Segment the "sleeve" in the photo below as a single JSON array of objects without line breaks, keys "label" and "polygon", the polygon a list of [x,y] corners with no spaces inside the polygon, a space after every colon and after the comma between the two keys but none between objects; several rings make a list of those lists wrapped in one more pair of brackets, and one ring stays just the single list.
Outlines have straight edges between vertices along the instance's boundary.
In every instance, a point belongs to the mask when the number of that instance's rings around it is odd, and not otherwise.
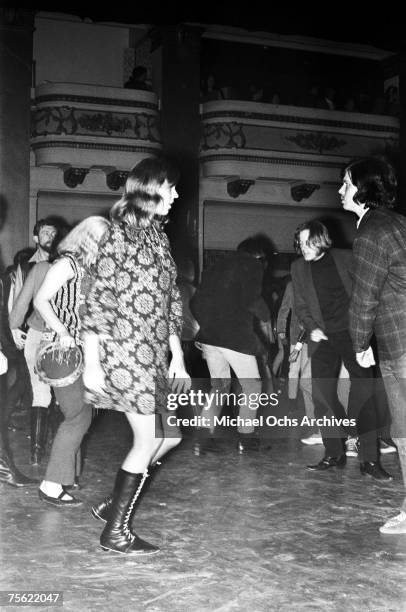
[{"label": "sleeve", "polygon": [[16,329],[23,324],[31,302],[34,296],[35,277],[36,271],[36,265],[30,271],[21,289],[18,294],[9,316],[10,329]]},{"label": "sleeve", "polygon": [[295,265],[292,265],[291,271],[293,291],[294,299],[294,303],[296,314],[300,322],[306,330],[308,332],[309,332],[320,327],[313,318],[311,312],[304,294],[302,284],[300,280],[300,272]]},{"label": "sleeve", "polygon": [[244,277],[242,281],[243,292],[242,301],[247,304],[248,310],[256,316],[259,320],[267,322],[270,318],[270,314],[268,306],[262,296],[262,292],[263,270],[261,265],[257,260],[253,259],[247,261],[247,266],[243,268],[244,272]]},{"label": "sleeve", "polygon": [[349,311],[349,329],[355,352],[361,352],[368,348],[373,332],[373,328],[379,303],[381,291],[387,277],[389,266],[389,255],[391,248],[387,240],[383,237],[378,241],[375,236],[364,235],[354,240],[353,252],[354,256],[353,277],[353,288]]},{"label": "sleeve", "polygon": [[276,327],[277,333],[287,333],[287,323],[289,314],[292,309],[293,305],[293,291],[292,282],[289,282],[286,287],[283,297],[281,305],[278,312],[277,319]]},{"label": "sleeve", "polygon": [[170,304],[169,317],[169,334],[178,336],[180,339],[181,335],[183,322],[183,312],[182,301],[179,289],[177,285],[175,275],[174,277],[171,286]]},{"label": "sleeve", "polygon": [[116,288],[116,275],[118,264],[118,258],[114,248],[112,229],[110,228],[107,232],[105,237],[100,245],[94,268],[92,284],[86,303],[82,319],[82,331],[85,333],[92,333],[98,335],[105,334],[109,336],[113,336],[113,329],[117,316],[119,306],[118,304]]}]

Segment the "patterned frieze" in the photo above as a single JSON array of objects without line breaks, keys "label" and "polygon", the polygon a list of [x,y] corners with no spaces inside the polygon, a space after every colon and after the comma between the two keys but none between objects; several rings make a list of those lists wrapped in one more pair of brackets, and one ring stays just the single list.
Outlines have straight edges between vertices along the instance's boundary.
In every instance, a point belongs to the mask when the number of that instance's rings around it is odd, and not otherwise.
[{"label": "patterned frieze", "polygon": [[161,148],[158,103],[155,94],[143,91],[73,84],[53,83],[36,87],[32,110],[32,131],[31,145],[35,155],[36,166],[70,164],[75,167],[101,165],[111,165],[120,170],[126,171],[140,159],[148,155],[155,155]]}]

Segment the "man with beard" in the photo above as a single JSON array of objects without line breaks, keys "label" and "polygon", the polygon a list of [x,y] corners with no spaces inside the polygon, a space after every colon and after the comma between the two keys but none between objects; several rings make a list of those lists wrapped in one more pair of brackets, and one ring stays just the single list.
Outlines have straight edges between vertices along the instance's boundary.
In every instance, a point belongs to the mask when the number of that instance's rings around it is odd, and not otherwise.
[{"label": "man with beard", "polygon": [[32,300],[35,289],[39,287],[49,267],[48,259],[61,231],[61,225],[58,219],[49,217],[36,222],[33,233],[33,239],[37,246],[35,253],[26,264],[18,267],[15,280],[13,306],[10,313],[10,325],[16,345],[20,349],[24,348],[24,353],[29,372],[33,395],[33,404],[31,410],[31,464],[36,465],[40,464],[45,448],[48,426],[48,415],[51,398],[51,387],[40,380],[34,369],[36,357],[45,330],[44,321],[32,310]]}]

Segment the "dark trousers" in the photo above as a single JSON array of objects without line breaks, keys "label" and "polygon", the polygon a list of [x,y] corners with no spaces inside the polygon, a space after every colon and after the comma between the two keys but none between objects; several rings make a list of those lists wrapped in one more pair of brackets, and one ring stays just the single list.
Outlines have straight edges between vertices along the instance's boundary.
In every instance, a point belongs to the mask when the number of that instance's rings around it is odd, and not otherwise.
[{"label": "dark trousers", "polygon": [[79,475],[80,449],[83,438],[89,428],[92,417],[92,411],[90,406],[84,403],[84,385],[81,377],[69,386],[54,389],[56,399],[64,416],[64,420],[60,425],[54,439],[46,471],[45,480],[66,485],[72,485],[76,475]]},{"label": "dark trousers", "polygon": [[[338,419],[355,419],[356,427],[347,430],[350,435],[358,435],[360,442],[360,461],[377,461],[377,433],[378,425],[374,394],[374,382],[372,368],[363,368],[357,363],[348,330],[335,333],[328,333],[328,340],[319,342],[315,351],[312,356],[312,389],[316,418],[329,417],[334,416]],[[328,456],[340,456],[344,453],[343,439],[346,432],[338,427],[321,427],[323,442]],[[348,409],[348,416],[337,397],[337,382],[342,361],[350,374],[350,387]]]}]

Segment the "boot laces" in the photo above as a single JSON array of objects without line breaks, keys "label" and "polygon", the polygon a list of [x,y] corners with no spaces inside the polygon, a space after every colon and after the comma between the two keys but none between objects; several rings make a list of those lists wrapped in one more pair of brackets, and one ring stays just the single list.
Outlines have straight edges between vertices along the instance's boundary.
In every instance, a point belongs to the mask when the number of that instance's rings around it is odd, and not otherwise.
[{"label": "boot laces", "polygon": [[129,522],[135,503],[139,496],[143,486],[146,479],[149,475],[146,469],[138,487],[132,499],[129,507],[124,519],[123,531],[127,539],[132,543],[136,536],[130,531]]}]

